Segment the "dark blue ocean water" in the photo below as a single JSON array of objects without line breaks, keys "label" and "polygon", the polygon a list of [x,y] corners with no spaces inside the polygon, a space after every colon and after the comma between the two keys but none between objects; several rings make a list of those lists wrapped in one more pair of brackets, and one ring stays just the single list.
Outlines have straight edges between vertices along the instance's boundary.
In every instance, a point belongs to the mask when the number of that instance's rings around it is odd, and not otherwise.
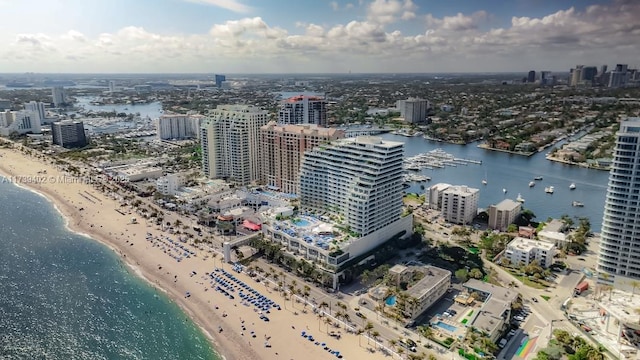
[{"label": "dark blue ocean water", "polygon": [[[587,169],[546,160],[545,151],[529,157],[481,149],[477,147],[477,143],[465,145],[456,145],[431,141],[418,137],[407,137],[385,133],[382,139],[405,142],[405,156],[411,156],[439,148],[457,157],[482,161],[482,165],[461,165],[430,170],[425,168],[421,173],[432,178],[430,182],[422,184],[426,187],[432,184],[442,182],[454,185],[465,185],[480,189],[479,207],[485,208],[506,198],[515,200],[519,192],[525,200],[524,208],[532,210],[536,216],[536,221],[544,221],[549,217],[559,217],[565,214],[575,217],[585,217],[590,219],[591,229],[596,232],[600,232],[609,173],[605,171]],[[413,184],[407,192],[423,192],[419,184]],[[537,181],[534,187],[527,186],[536,176],[543,176],[543,181]],[[546,194],[543,189],[548,186],[554,186],[554,194]],[[585,207],[572,207],[573,200],[584,203]],[[576,184],[576,190],[570,190],[569,187],[572,182]],[[487,185],[482,185],[482,178],[487,178]],[[506,195],[502,189],[507,189]]]},{"label": "dark blue ocean water", "polygon": [[62,217],[44,198],[10,184],[0,182],[0,359],[218,359],[204,335],[182,311],[164,295],[130,272],[113,251],[93,240],[67,231]]}]

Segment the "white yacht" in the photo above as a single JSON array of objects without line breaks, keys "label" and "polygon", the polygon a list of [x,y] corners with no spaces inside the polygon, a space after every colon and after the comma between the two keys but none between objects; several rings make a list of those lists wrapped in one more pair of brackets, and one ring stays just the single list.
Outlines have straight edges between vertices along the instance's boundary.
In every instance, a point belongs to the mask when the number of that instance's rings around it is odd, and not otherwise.
[{"label": "white yacht", "polygon": [[519,192],[518,195],[516,199],[516,201],[521,202],[519,203],[524,203],[525,201],[525,200],[521,195]]},{"label": "white yacht", "polygon": [[571,183],[569,187],[569,189],[574,190],[576,188],[576,184],[575,183]]},{"label": "white yacht", "polygon": [[548,186],[550,187],[545,187],[545,192],[551,194],[553,194],[554,190],[554,187],[552,186]]},{"label": "white yacht", "polygon": [[483,179],[482,182],[483,185],[487,185],[487,180],[485,179]]},{"label": "white yacht", "polygon": [[534,181],[530,181],[528,185],[530,187],[534,187],[535,186],[535,182]]}]

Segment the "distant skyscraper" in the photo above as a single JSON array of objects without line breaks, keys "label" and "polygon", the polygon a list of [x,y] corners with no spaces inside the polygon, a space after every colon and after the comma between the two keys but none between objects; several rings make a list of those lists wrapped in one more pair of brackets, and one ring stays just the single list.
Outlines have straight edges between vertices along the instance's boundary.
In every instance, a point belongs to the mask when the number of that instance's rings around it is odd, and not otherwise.
[{"label": "distant skyscraper", "polygon": [[174,139],[189,139],[198,138],[200,133],[200,128],[204,120],[204,116],[200,115],[170,114],[165,114],[159,117],[157,125],[157,134],[159,139],[167,140]]},{"label": "distant skyscraper", "polygon": [[32,101],[30,102],[25,104],[25,110],[31,111],[35,113],[36,116],[38,116],[38,120],[42,125],[45,121],[46,117],[45,107],[44,103],[40,102]]},{"label": "distant skyscraper", "polygon": [[579,85],[582,78],[582,70],[584,67],[584,65],[578,65],[573,69],[572,69],[570,81],[570,86],[575,86]]},{"label": "distant skyscraper", "polygon": [[404,100],[400,103],[403,108],[401,111],[406,123],[422,123],[426,121],[428,110],[430,105],[428,100],[422,99],[412,98],[408,98],[410,99]]},{"label": "distant skyscraper", "polygon": [[617,64],[615,70],[610,72],[609,81],[608,87],[612,88],[623,87],[626,85],[628,78],[628,65],[624,64]]},{"label": "distant skyscraper", "polygon": [[209,178],[224,178],[240,185],[247,185],[259,179],[260,175],[259,147],[260,141],[260,128],[268,123],[268,112],[257,107],[245,105],[218,105],[216,109],[210,112],[202,125],[200,135],[202,150],[202,165],[203,171]]},{"label": "distant skyscraper", "polygon": [[540,74],[540,84],[543,85],[554,85],[552,82],[551,72],[549,71],[541,71]]},{"label": "distant skyscraper", "polygon": [[116,84],[115,86],[115,81],[111,80],[110,82],[109,80],[109,91],[110,93],[114,93],[115,92]]},{"label": "distant skyscraper", "polygon": [[281,104],[278,116],[278,122],[282,124],[315,124],[321,126],[327,126],[327,118],[326,107],[327,101],[323,98],[315,96],[310,96],[298,95],[285,100]]},{"label": "distant skyscraper", "polygon": [[640,182],[637,176],[640,172],[640,118],[629,118],[621,123],[617,136],[613,162],[611,167],[602,223],[598,264],[599,282],[615,283],[617,288],[624,287],[630,290],[629,280],[640,280],[640,217],[640,196],[639,192]]},{"label": "distant skyscraper", "polygon": [[65,120],[51,123],[53,143],[66,148],[80,148],[85,146],[88,144],[88,140],[86,136],[84,126],[82,121]]},{"label": "distant skyscraper", "polygon": [[222,83],[226,81],[226,76],[224,75],[220,75],[216,74],[215,77],[215,83],[217,88],[221,88],[222,87]]},{"label": "distant skyscraper", "polygon": [[597,67],[593,66],[587,66],[582,69],[581,76],[581,80],[586,82],[589,84],[593,84],[595,80],[597,73]]},{"label": "distant skyscraper", "polygon": [[63,87],[56,87],[52,88],[52,103],[53,101],[55,107],[59,107],[64,103],[65,103],[66,96],[65,98],[65,92]]},{"label": "distant skyscraper", "polygon": [[536,78],[536,72],[533,70],[532,70],[528,72],[527,81],[529,83],[534,83]]}]

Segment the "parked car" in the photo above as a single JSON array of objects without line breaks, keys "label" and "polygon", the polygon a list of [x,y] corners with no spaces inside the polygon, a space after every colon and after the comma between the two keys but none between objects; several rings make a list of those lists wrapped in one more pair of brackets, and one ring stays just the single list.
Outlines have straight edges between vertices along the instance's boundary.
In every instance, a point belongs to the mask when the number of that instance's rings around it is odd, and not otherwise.
[{"label": "parked car", "polygon": [[514,315],[514,320],[522,322],[520,321],[524,321],[524,317],[520,315],[516,315],[515,317]]},{"label": "parked car", "polygon": [[534,297],[533,296],[532,301],[537,303],[538,301],[538,299]]},{"label": "parked car", "polygon": [[366,316],[360,312],[356,312],[356,316],[357,316],[363,319],[366,319]]}]

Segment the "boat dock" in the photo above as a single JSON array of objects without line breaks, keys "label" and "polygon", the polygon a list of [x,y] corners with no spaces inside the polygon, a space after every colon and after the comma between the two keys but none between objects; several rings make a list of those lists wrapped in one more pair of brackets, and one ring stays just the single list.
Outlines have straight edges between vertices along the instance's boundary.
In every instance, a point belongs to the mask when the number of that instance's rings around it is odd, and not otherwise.
[{"label": "boat dock", "polygon": [[444,168],[446,166],[454,167],[461,166],[466,166],[470,164],[474,164],[478,165],[482,164],[482,161],[462,158],[457,158],[441,149],[435,149],[428,152],[409,157],[404,159],[404,165],[405,169],[418,171],[424,169]]}]

